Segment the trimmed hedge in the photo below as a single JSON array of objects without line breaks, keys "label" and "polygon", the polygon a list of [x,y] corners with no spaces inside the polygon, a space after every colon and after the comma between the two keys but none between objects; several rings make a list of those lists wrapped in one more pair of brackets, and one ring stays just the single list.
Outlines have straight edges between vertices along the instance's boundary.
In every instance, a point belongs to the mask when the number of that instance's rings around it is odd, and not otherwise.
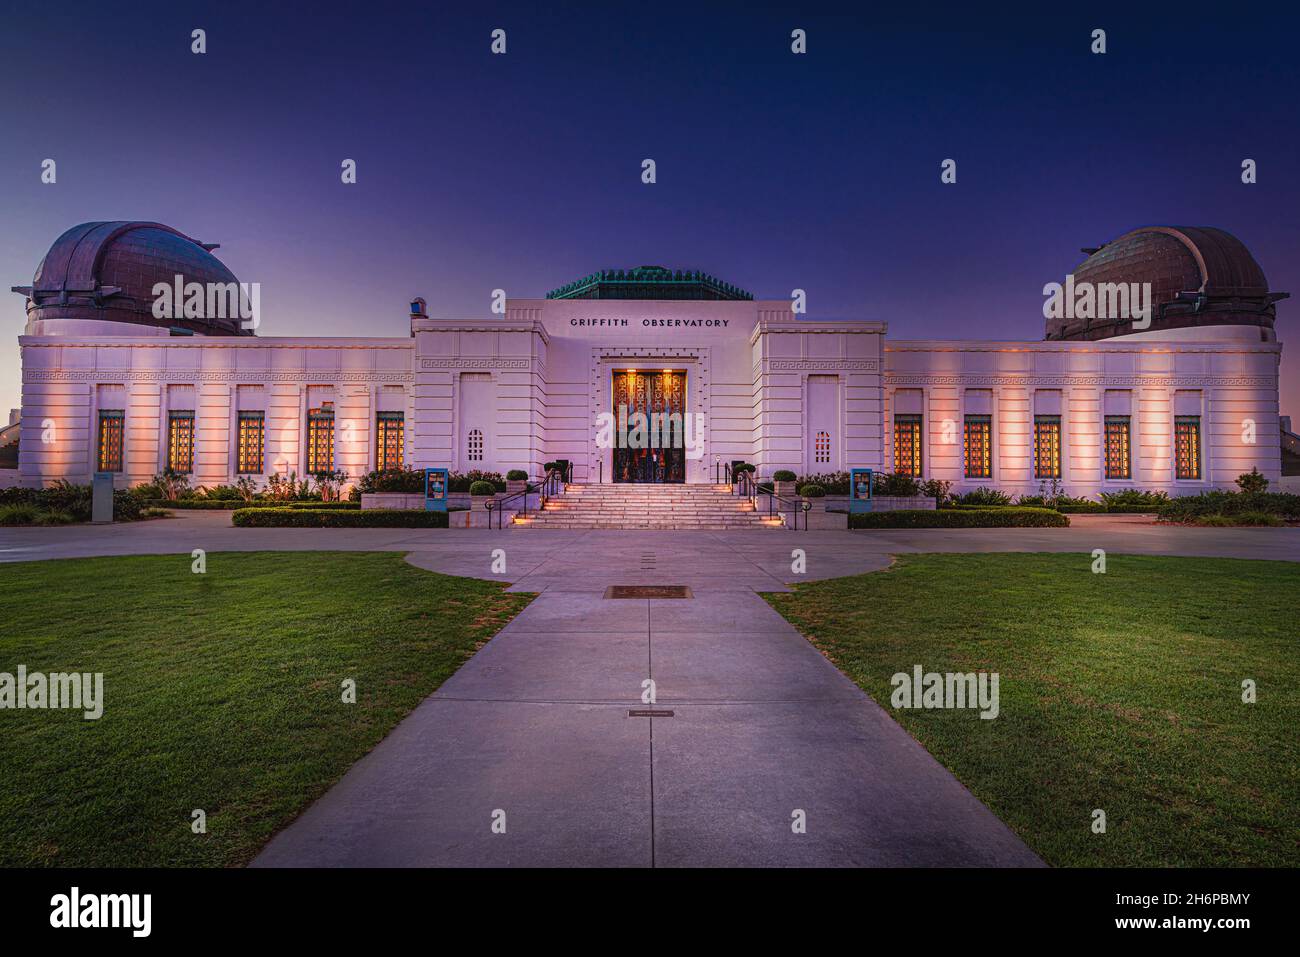
[{"label": "trimmed hedge", "polygon": [[1160,507],[1158,514],[1161,521],[1184,523],[1193,522],[1204,516],[1216,515],[1233,516],[1245,513],[1261,513],[1292,521],[1300,520],[1300,495],[1289,493],[1250,493],[1242,492],[1210,491],[1192,496],[1185,496],[1169,500]]},{"label": "trimmed hedge", "polygon": [[142,506],[179,510],[232,510],[244,508],[275,508],[360,510],[360,502],[339,501],[325,502],[317,500],[291,500],[287,501],[265,500],[256,500],[252,502],[225,500],[195,499],[163,500],[157,499],[141,499]]},{"label": "trimmed hedge", "polygon": [[141,499],[143,506],[180,510],[233,510],[248,505],[241,500],[180,499],[176,500],[153,499]]},{"label": "trimmed hedge", "polygon": [[259,528],[290,527],[352,528],[361,527],[396,528],[448,528],[447,512],[393,509],[376,509],[366,510],[338,508],[304,508],[278,507],[274,508],[243,508],[232,512],[232,525],[240,527],[255,527]]},{"label": "trimmed hedge", "polygon": [[978,528],[1001,527],[1068,527],[1069,517],[1051,509],[1027,507],[994,507],[933,510],[905,510],[881,512],[851,513],[849,517],[849,527],[862,529],[875,528]]}]

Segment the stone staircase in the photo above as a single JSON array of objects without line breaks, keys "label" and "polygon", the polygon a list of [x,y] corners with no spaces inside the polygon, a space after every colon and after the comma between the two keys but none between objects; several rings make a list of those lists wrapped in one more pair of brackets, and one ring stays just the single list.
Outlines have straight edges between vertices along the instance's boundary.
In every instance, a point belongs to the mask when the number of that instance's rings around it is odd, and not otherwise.
[{"label": "stone staircase", "polygon": [[695,484],[599,484],[591,485],[569,484],[563,495],[550,498],[542,511],[515,516],[515,527],[586,529],[730,529],[784,527],[783,522],[756,511],[747,499],[734,496],[727,485]]}]

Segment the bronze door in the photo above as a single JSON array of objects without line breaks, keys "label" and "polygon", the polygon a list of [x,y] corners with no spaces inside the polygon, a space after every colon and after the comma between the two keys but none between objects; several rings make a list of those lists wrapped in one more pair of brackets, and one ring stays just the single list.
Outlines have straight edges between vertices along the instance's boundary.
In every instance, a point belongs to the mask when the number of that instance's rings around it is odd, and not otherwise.
[{"label": "bronze door", "polygon": [[[683,483],[685,479],[685,455],[686,375],[685,371],[628,370],[613,372],[612,402],[617,430],[613,452],[613,476],[615,482],[650,483]],[[641,422],[635,417],[638,413],[646,417]]]}]

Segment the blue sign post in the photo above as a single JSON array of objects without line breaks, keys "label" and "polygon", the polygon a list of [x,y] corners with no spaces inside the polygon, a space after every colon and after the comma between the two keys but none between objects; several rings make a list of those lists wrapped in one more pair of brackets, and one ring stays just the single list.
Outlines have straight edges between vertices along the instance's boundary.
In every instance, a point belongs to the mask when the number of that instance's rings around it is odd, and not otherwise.
[{"label": "blue sign post", "polygon": [[851,473],[849,507],[850,513],[863,512],[869,512],[873,510],[874,475],[873,470],[865,468],[852,468]]},{"label": "blue sign post", "polygon": [[447,497],[449,477],[449,471],[445,468],[425,468],[425,505],[426,511],[447,511]]}]

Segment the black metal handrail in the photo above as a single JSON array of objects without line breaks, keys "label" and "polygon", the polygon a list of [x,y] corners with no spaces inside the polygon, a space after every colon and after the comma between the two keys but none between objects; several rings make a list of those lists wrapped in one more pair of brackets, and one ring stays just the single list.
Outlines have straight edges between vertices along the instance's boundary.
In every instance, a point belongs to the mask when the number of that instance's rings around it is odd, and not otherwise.
[{"label": "black metal handrail", "polygon": [[539,483],[527,483],[522,491],[500,498],[493,498],[484,503],[484,507],[488,512],[488,527],[492,527],[492,517],[494,513],[497,517],[497,528],[503,528],[503,517],[506,503],[522,497],[522,507],[519,511],[526,517],[528,513],[528,495],[540,492],[539,510],[544,507],[547,497],[561,494],[563,483],[562,472],[558,469],[551,469]]},{"label": "black metal handrail", "polygon": [[776,507],[775,503],[779,502],[790,507],[793,519],[792,530],[798,530],[798,517],[801,512],[804,517],[804,530],[808,530],[808,522],[807,513],[811,510],[812,502],[806,499],[790,499],[777,495],[774,490],[764,493],[768,495],[769,518],[779,514],[782,510]]}]

